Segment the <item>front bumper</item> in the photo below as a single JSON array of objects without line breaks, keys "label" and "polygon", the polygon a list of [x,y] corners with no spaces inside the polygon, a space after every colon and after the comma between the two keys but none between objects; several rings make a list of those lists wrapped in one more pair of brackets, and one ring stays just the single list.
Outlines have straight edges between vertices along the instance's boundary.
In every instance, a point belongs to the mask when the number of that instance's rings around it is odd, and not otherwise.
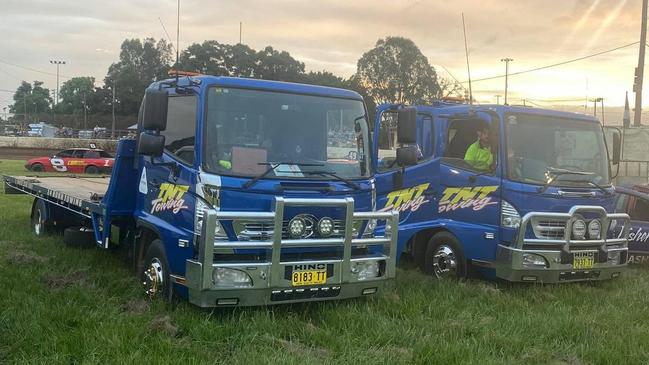
[{"label": "front bumper", "polygon": [[[534,282],[553,283],[579,281],[588,281],[612,279],[621,276],[627,265],[628,255],[628,237],[630,225],[630,220],[628,214],[607,214],[604,208],[596,206],[575,206],[567,213],[546,213],[534,212],[526,214],[523,218],[517,237],[511,245],[498,245],[496,255],[495,269],[497,277],[505,280],[517,282]],[[602,235],[607,238],[596,240],[571,240],[572,224],[584,214],[598,214],[602,224]],[[553,239],[526,238],[528,229],[533,222],[540,219],[546,219],[565,222],[563,238]],[[589,268],[575,268],[574,263],[575,255],[588,255],[593,261]],[[608,233],[614,220],[621,228],[614,238],[608,237]],[[534,264],[523,257],[544,258],[544,264]],[[616,260],[609,260],[609,255],[620,258]]]},{"label": "front bumper", "polygon": [[[339,199],[290,199],[277,197],[274,212],[225,212],[208,209],[203,212],[198,259],[187,260],[185,283],[188,289],[190,302],[201,307],[230,306],[252,306],[352,298],[377,293],[387,280],[394,278],[396,269],[396,236],[398,221],[398,212],[354,212],[354,202],[353,198]],[[288,239],[281,237],[285,206],[313,207],[318,206],[341,206],[345,208],[345,232],[342,238],[298,239]],[[235,220],[240,219],[251,221],[274,221],[273,233],[269,241],[215,241],[214,234],[218,220]],[[382,237],[370,238],[355,238],[353,232],[353,223],[357,220],[382,220],[390,223],[391,230]],[[270,251],[267,260],[224,262],[215,259],[214,251],[252,249]],[[323,259],[310,258],[308,253],[299,259],[283,260],[282,249],[342,248],[340,257]],[[310,268],[326,271],[326,282],[316,285],[294,286],[291,279],[293,271]],[[245,273],[250,279],[249,283],[238,287],[223,285],[214,281],[213,274],[216,269],[227,269]],[[378,276],[365,279],[354,269],[368,261],[375,262],[380,269]],[[352,248],[380,246],[384,249],[361,255],[352,255]]]}]

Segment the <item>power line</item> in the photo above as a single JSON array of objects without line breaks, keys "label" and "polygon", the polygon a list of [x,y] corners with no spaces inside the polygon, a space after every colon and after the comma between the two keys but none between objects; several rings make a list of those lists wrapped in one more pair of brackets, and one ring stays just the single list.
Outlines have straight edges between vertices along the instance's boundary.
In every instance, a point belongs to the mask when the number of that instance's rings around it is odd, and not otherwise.
[{"label": "power line", "polygon": [[[641,43],[638,41],[631,43],[620,46],[607,50],[585,56],[556,63],[544,66],[537,67],[530,69],[517,72],[509,73],[509,76],[513,76],[532,72],[546,69],[563,65],[580,61],[586,59],[609,53]],[[470,81],[475,82],[491,80],[506,77],[506,75],[502,75],[494,76],[478,79],[473,79]],[[461,83],[468,83],[468,81],[464,81]]]},{"label": "power line", "polygon": [[[0,59],[0,63],[1,63],[26,70],[34,72],[48,75],[52,76],[56,76],[56,73],[49,72],[36,69],[28,67],[5,61]],[[72,78],[64,75],[60,75],[60,77],[68,79]]]}]

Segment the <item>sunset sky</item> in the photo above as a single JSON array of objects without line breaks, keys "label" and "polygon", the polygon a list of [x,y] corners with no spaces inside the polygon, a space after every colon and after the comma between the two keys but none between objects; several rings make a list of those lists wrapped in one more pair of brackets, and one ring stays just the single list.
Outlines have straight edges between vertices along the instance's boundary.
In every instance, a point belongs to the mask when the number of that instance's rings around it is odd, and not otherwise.
[{"label": "sunset sky", "polygon": [[[461,81],[467,80],[461,24],[462,11],[466,18],[472,74],[474,79],[504,74],[503,57],[514,58],[509,71],[515,72],[576,58],[639,41],[641,0],[560,0],[541,1],[495,0],[470,1],[410,0],[377,1],[363,0],[235,0],[181,0],[181,48],[210,38],[226,43],[237,43],[239,35],[239,22],[243,21],[243,42],[256,49],[269,45],[289,53],[306,64],[307,70],[327,70],[346,78],[356,71],[356,60],[380,38],[392,35],[404,36],[413,40],[442,77],[451,77],[444,68]],[[161,17],[170,34],[176,34],[176,0],[76,0],[3,0],[0,16],[0,90],[14,90],[21,80],[42,80],[49,89],[55,89],[54,66],[49,63],[50,59],[63,59],[68,63],[61,68],[62,82],[71,76],[94,76],[100,84],[109,65],[118,59],[120,43],[126,38],[166,37],[157,17]],[[543,107],[555,104],[583,104],[586,97],[604,97],[607,105],[623,105],[626,90],[633,106],[632,82],[639,46],[634,45],[618,51],[568,65],[517,76],[510,77],[510,97],[514,103],[526,98]],[[496,102],[496,95],[504,95],[504,78],[473,83],[474,94],[480,102]],[[0,92],[0,108],[12,103],[10,92]],[[649,110],[649,90],[643,102]],[[581,99],[576,102],[552,101]]]}]

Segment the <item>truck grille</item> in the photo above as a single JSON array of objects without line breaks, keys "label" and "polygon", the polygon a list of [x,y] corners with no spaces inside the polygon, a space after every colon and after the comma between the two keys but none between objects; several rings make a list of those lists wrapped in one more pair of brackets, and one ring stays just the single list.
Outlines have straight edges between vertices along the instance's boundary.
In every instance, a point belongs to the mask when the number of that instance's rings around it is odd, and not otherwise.
[{"label": "truck grille", "polygon": [[566,220],[540,219],[532,222],[533,228],[534,233],[537,238],[542,239],[559,240],[564,238],[566,225]]}]

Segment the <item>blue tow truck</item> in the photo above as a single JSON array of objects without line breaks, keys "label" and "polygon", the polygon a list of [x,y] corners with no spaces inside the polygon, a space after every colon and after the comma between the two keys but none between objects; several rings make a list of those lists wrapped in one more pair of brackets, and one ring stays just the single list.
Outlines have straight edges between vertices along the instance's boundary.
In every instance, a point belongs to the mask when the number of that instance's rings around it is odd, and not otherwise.
[{"label": "blue tow truck", "polygon": [[[397,209],[400,213],[398,252],[408,252],[421,269],[438,277],[463,277],[476,271],[487,277],[517,282],[541,282],[548,283],[608,279],[620,276],[627,263],[628,251],[629,215],[615,212],[615,193],[611,184],[612,166],[619,165],[620,149],[620,133],[614,132],[610,158],[602,125],[597,119],[585,115],[524,107],[496,105],[472,105],[442,102],[426,106],[382,105],[378,107],[374,127],[373,152],[376,157],[378,207],[387,211]],[[397,124],[397,114],[416,113],[416,123]],[[410,156],[412,166],[402,167],[395,161],[399,154]],[[401,133],[415,137],[398,138]],[[481,155],[481,162],[470,158]]]},{"label": "blue tow truck", "polygon": [[[201,307],[266,305],[283,303],[341,299],[374,294],[395,274],[398,213],[390,210],[377,211],[369,125],[366,108],[360,95],[349,90],[249,79],[206,76],[179,77],[153,83],[146,91],[140,110],[137,140],[120,140],[111,177],[34,177],[4,176],[5,192],[33,194],[32,228],[39,236],[56,229],[64,230],[64,241],[74,243],[89,237],[100,248],[126,247],[148,295],[166,297],[176,294]],[[375,232],[376,225],[389,228]]]}]

